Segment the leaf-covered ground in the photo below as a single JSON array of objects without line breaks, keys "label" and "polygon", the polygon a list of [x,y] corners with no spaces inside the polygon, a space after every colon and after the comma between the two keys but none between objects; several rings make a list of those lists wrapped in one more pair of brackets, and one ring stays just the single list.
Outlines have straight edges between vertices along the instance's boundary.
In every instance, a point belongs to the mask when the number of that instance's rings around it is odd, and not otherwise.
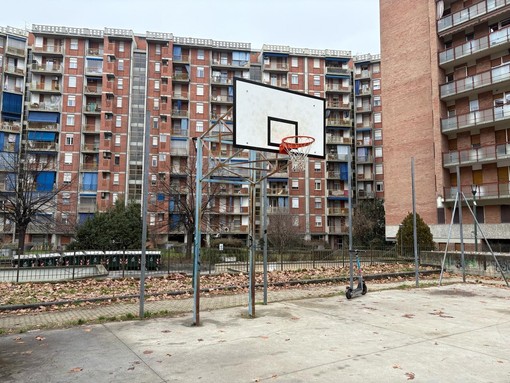
[{"label": "leaf-covered ground", "polygon": [[[133,278],[113,279],[107,278],[102,280],[90,279],[65,282],[45,283],[0,283],[0,306],[15,305],[35,305],[37,310],[37,305],[67,301],[76,301],[78,305],[99,304],[109,304],[119,300],[135,300],[140,290],[140,279]],[[268,284],[270,289],[301,288],[303,284],[290,283],[297,281],[324,280],[318,283],[328,284],[340,282],[327,281],[327,279],[349,277],[349,267],[326,268],[286,271],[273,271],[268,273]],[[192,276],[176,273],[162,276],[146,278],[145,291],[148,300],[189,298],[192,294]],[[231,294],[246,291],[249,280],[248,274],[226,274],[202,275],[200,281],[200,289],[208,289],[207,294]],[[414,272],[414,264],[379,264],[381,265],[365,266],[363,270],[364,275],[376,275],[409,272]],[[404,280],[404,277],[387,277],[383,280],[370,281],[373,283],[383,283],[389,281]],[[256,274],[256,284],[263,284],[263,274]],[[40,310],[56,309],[69,306],[69,304],[47,307]],[[83,301],[95,299],[99,302],[92,303]],[[0,315],[6,315],[7,311],[0,311]],[[432,269],[421,267],[420,271]],[[436,273],[432,278],[438,278]]]}]

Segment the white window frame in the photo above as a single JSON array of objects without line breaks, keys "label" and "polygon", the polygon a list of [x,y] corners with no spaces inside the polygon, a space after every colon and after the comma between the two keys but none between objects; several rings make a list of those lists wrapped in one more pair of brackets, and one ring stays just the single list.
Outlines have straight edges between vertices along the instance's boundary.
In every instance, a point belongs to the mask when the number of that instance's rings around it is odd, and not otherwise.
[{"label": "white window frame", "polygon": [[198,49],[197,52],[197,59],[200,60],[204,60],[205,58],[205,50],[203,49]]},{"label": "white window frame", "polygon": [[67,184],[71,183],[72,178],[72,174],[69,172],[64,172],[63,177],[63,181],[66,185]]},{"label": "white window frame", "polygon": [[201,84],[197,84],[196,90],[197,94],[197,96],[203,96],[204,94],[204,86]]},{"label": "white window frame", "polygon": [[78,58],[76,57],[70,57],[69,60],[69,69],[77,69],[78,67]]},{"label": "white window frame", "polygon": [[74,135],[72,134],[66,134],[65,139],[65,145],[73,145],[74,143]]},{"label": "white window frame", "polygon": [[322,169],[322,165],[320,161],[315,161],[314,166],[314,171],[316,172],[320,172]]},{"label": "white window frame", "polygon": [[297,67],[299,66],[299,62],[298,57],[292,57],[291,60],[291,66],[293,67]]},{"label": "white window frame", "polygon": [[68,95],[67,104],[68,107],[75,107],[76,105],[76,96],[74,95]]},{"label": "white window frame", "polygon": [[375,157],[378,158],[382,158],[383,156],[383,148],[381,147],[375,147]]},{"label": "white window frame", "polygon": [[376,90],[380,90],[381,86],[381,82],[380,79],[374,79],[372,84],[373,88],[371,89]]},{"label": "white window frame", "polygon": [[115,138],[114,145],[116,146],[120,146],[121,144],[121,135],[119,134],[115,134]]},{"label": "white window frame", "polygon": [[202,66],[198,66],[197,69],[197,78],[204,78],[205,76],[205,68]]},{"label": "white window frame", "polygon": [[159,138],[158,136],[153,136],[152,139],[152,145],[153,147],[157,147],[158,146]]},{"label": "white window frame", "polygon": [[322,207],[322,199],[320,197],[316,197],[315,200],[315,208],[317,209],[321,209]]},{"label": "white window frame", "polygon": [[159,73],[161,70],[161,63],[159,62],[155,62],[154,65],[154,69],[156,73]]},{"label": "white window frame", "polygon": [[378,113],[374,113],[374,123],[381,123],[382,121],[382,115],[379,111]]},{"label": "white window frame", "polygon": [[383,164],[381,163],[376,163],[375,166],[375,174],[378,175],[382,175],[383,173]]},{"label": "white window frame", "polygon": [[65,164],[69,165],[73,163],[73,154],[71,153],[65,153],[64,156],[64,164]]},{"label": "white window frame", "polygon": [[292,179],[291,188],[294,190],[299,190],[299,180],[297,179]]},{"label": "white window frame", "polygon": [[322,188],[322,181],[320,180],[315,180],[314,184],[315,190],[321,190]]},{"label": "white window frame", "polygon": [[291,200],[291,208],[296,209],[300,208],[299,207],[299,198],[297,197],[292,197]]},{"label": "white window frame", "polygon": [[77,78],[74,76],[69,76],[68,79],[68,87],[71,88],[76,88],[77,86]]},{"label": "white window frame", "polygon": [[320,86],[320,75],[314,75],[313,78],[313,82],[314,86]]},{"label": "white window frame", "polygon": [[122,116],[118,115],[117,114],[116,119],[115,125],[117,128],[122,126]]},{"label": "white window frame", "polygon": [[70,50],[78,50],[79,46],[78,43],[78,39],[76,38],[71,38],[70,41]]},{"label": "white window frame", "polygon": [[123,89],[123,78],[118,78],[117,81],[117,89],[119,90]]},{"label": "white window frame", "polygon": [[120,177],[119,173],[114,173],[113,176],[113,183],[114,185],[118,185],[120,182]]},{"label": "white window frame", "polygon": [[196,122],[196,129],[195,127],[196,132],[203,132],[204,130],[204,122],[200,120],[199,120],[197,121]]},{"label": "white window frame", "polygon": [[68,114],[66,118],[66,125],[69,126],[74,126],[75,124],[75,115],[71,114]]},{"label": "white window frame", "polygon": [[299,83],[299,78],[298,74],[291,74],[291,84],[296,85],[300,84]]},{"label": "white window frame", "polygon": [[315,216],[315,227],[322,227],[322,216],[318,215],[319,216]]},{"label": "white window frame", "polygon": [[118,96],[116,102],[116,107],[118,108],[122,108],[122,97],[120,96]]},{"label": "white window frame", "polygon": [[198,102],[196,105],[196,113],[199,114],[203,114],[204,112],[204,104],[202,102]]}]

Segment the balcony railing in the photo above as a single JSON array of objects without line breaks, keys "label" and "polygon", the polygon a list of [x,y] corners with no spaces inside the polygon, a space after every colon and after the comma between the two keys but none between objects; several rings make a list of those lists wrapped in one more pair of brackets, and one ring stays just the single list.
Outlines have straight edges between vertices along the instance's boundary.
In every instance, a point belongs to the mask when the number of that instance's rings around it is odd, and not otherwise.
[{"label": "balcony railing", "polygon": [[328,229],[328,233],[331,234],[348,234],[348,226],[346,225],[342,225],[344,226],[329,226]]},{"label": "balcony railing", "polygon": [[183,110],[173,109],[172,112],[171,116],[174,118],[187,118],[188,116],[188,112],[187,110]]},{"label": "balcony railing", "polygon": [[348,215],[348,208],[334,207],[332,207],[327,209],[327,214],[330,215],[339,215],[344,216]]},{"label": "balcony railing", "polygon": [[350,69],[346,69],[339,67],[330,67],[326,66],[326,74],[346,75],[350,75],[351,72]]},{"label": "balcony railing", "polygon": [[329,126],[348,126],[350,127],[352,123],[352,120],[350,119],[338,119],[328,118],[330,119],[326,119],[326,125]]},{"label": "balcony railing", "polygon": [[329,144],[350,144],[352,140],[348,137],[344,137],[330,134],[327,134],[326,137],[326,143]]},{"label": "balcony railing", "polygon": [[480,127],[495,123],[495,122],[506,121],[510,118],[510,104],[508,105],[498,106],[493,108],[476,111],[465,114],[447,118],[441,120],[441,129],[443,133],[452,132],[471,129],[473,127]]},{"label": "balcony railing", "polygon": [[351,86],[344,86],[340,84],[326,84],[326,91],[333,92],[350,92],[351,90]]},{"label": "balcony railing", "polygon": [[231,85],[233,84],[233,80],[230,78],[222,76],[212,76],[211,79],[211,83],[217,85]]},{"label": "balcony railing", "polygon": [[188,149],[186,148],[171,148],[170,151],[170,155],[179,156],[188,156]]},{"label": "balcony railing", "polygon": [[216,102],[232,103],[233,101],[233,96],[219,95],[214,95],[211,97],[211,101]]},{"label": "balcony railing", "polygon": [[55,73],[61,73],[63,72],[63,68],[64,67],[59,64],[51,63],[46,63],[45,65],[41,65],[37,63],[33,63],[31,67],[32,71],[40,72]]},{"label": "balcony railing", "polygon": [[502,7],[508,4],[510,4],[510,0],[485,0],[487,1],[482,1],[471,6],[454,13],[446,16],[437,21],[437,27],[438,33],[444,32],[451,28],[469,21],[474,20],[487,13],[493,11]]},{"label": "balcony railing", "polygon": [[288,64],[286,63],[270,63],[264,65],[264,69],[269,70],[275,70],[284,71],[288,71]]},{"label": "balcony railing", "polygon": [[4,67],[4,71],[8,73],[11,73],[22,76],[25,74],[25,68],[16,67],[16,66],[10,64],[6,64]]},{"label": "balcony railing", "polygon": [[[99,143],[94,143],[90,144],[83,144],[82,147],[82,151],[91,152],[98,152],[99,150]],[[92,138],[91,136],[90,138]]]},{"label": "balcony railing", "polygon": [[21,130],[21,124],[20,122],[8,121],[4,121],[0,126],[1,131],[14,132],[20,132]]},{"label": "balcony railing", "polygon": [[189,81],[189,75],[186,73],[174,73],[173,76],[173,80],[176,81]]},{"label": "balcony railing", "polygon": [[104,52],[105,51],[101,48],[88,48],[87,51],[87,55],[90,56],[103,56]]},{"label": "balcony railing", "polygon": [[358,190],[357,193],[357,197],[360,198],[375,198],[375,193],[374,191]]},{"label": "balcony railing", "polygon": [[[485,183],[478,185],[478,191],[476,195],[476,200],[490,200],[499,199],[503,198],[506,199],[510,198],[510,182],[506,182],[498,183],[497,182],[491,183]],[[445,201],[449,202],[453,202],[456,198],[458,191],[458,187],[444,187],[444,195]],[[468,185],[462,185],[460,191],[468,198],[472,197],[472,185],[470,184]]]},{"label": "balcony railing", "polygon": [[279,195],[288,195],[288,188],[276,188],[272,187],[274,188],[267,188],[267,195],[272,195],[270,196]]},{"label": "balcony railing", "polygon": [[476,89],[478,89],[510,80],[510,64],[496,67],[488,71],[484,72],[448,83],[441,86],[441,97],[444,98],[457,95]]},{"label": "balcony railing", "polygon": [[12,54],[18,56],[25,56],[25,49],[18,48],[10,46],[7,46],[7,53]]},{"label": "balcony railing", "polygon": [[483,146],[479,148],[474,148],[461,150],[451,151],[443,154],[443,166],[448,167],[469,164],[487,162],[491,162],[501,160],[506,160],[510,159],[510,143],[505,143],[503,144],[491,145]]},{"label": "balcony railing", "polygon": [[59,127],[57,123],[36,122],[30,122],[29,120],[28,125],[28,129],[31,130],[35,130],[54,131],[58,131]]},{"label": "balcony railing", "polygon": [[46,83],[33,83],[33,81],[30,85],[30,90],[35,92],[39,91],[40,92],[48,91],[49,92],[60,92],[60,87],[58,84]]},{"label": "balcony railing", "polygon": [[347,154],[346,154],[331,153],[327,154],[327,160],[338,161],[347,161],[348,159],[348,158]]},{"label": "balcony railing", "polygon": [[30,151],[39,151],[37,150],[45,151],[52,150],[50,151],[56,150],[56,143],[54,142],[40,141],[35,141],[29,140],[31,141],[27,141],[27,149]]},{"label": "balcony railing", "polygon": [[182,136],[186,137],[188,135],[188,131],[187,129],[179,128],[172,128],[171,133],[172,136]]},{"label": "balcony railing", "polygon": [[82,163],[80,167],[81,170],[84,171],[97,171],[98,169],[98,163]]},{"label": "balcony railing", "polygon": [[[59,111],[61,110],[60,103],[50,102],[41,102],[37,103],[33,103],[29,105],[29,109],[34,110],[55,111]],[[59,97],[61,96],[56,96]]]},{"label": "balcony railing", "polygon": [[60,54],[63,53],[63,47],[59,45],[44,45],[42,46],[34,46],[33,50],[35,51],[33,52],[48,53],[56,53]]}]

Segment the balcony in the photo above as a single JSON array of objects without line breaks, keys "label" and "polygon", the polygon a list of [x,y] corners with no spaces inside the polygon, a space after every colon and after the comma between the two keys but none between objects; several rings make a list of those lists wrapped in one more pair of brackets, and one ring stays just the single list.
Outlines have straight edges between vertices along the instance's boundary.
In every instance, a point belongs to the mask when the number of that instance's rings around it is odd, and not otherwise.
[{"label": "balcony", "polygon": [[443,154],[443,166],[447,168],[454,168],[460,165],[469,165],[477,163],[488,163],[497,161],[508,160],[510,159],[510,143],[503,143],[505,144],[489,145],[480,147],[461,150],[451,151]]},{"label": "balcony", "polygon": [[492,90],[498,87],[503,82],[510,80],[510,64],[496,67],[488,71],[445,84],[440,87],[441,99],[445,101],[451,100],[460,97],[465,97],[472,93],[476,93],[482,91]]},{"label": "balcony", "polygon": [[348,198],[349,194],[348,190],[329,190],[328,192],[328,196],[331,197],[343,197]]},{"label": "balcony", "polygon": [[188,112],[189,111],[185,110],[174,109],[173,111],[172,109],[171,117],[174,118],[188,118]]},{"label": "balcony", "polygon": [[326,84],[326,91],[329,92],[335,92],[350,93],[352,88],[349,84],[349,86],[344,86],[341,84]]},{"label": "balcony", "polygon": [[359,113],[367,113],[372,112],[372,106],[369,104],[365,104],[360,107],[357,107],[356,110]]},{"label": "balcony", "polygon": [[102,57],[104,53],[104,50],[101,48],[88,48],[86,52],[86,54],[87,56]]},{"label": "balcony", "polygon": [[172,136],[187,137],[188,135],[188,131],[187,129],[179,128],[172,128],[171,133]]},{"label": "balcony", "polygon": [[37,83],[32,82],[29,87],[30,91],[34,92],[45,93],[60,93],[60,84],[50,83],[35,82]]},{"label": "balcony", "polygon": [[[95,153],[99,152],[99,143],[84,143],[81,148],[82,152]],[[90,135],[89,138],[92,138]]]},{"label": "balcony", "polygon": [[37,63],[32,63],[31,68],[32,72],[38,73],[49,74],[62,74],[63,72],[63,67],[62,65],[49,62],[47,63],[42,65]]},{"label": "balcony", "polygon": [[189,82],[190,78],[189,79],[189,74],[185,73],[174,73],[172,77],[173,82]]},{"label": "balcony", "polygon": [[17,133],[21,132],[21,127],[22,127],[20,122],[10,121],[3,121],[0,126],[0,131],[7,132]]},{"label": "balcony", "polygon": [[174,55],[173,57],[173,61],[174,65],[176,63],[188,64],[190,62],[190,58],[188,54],[183,54],[179,55]]},{"label": "balcony", "polygon": [[326,108],[329,109],[346,109],[350,110],[351,106],[350,102],[346,103],[341,102],[338,100],[328,100],[326,103]]},{"label": "balcony", "polygon": [[5,73],[19,76],[24,76],[25,74],[25,68],[16,67],[16,66],[8,64],[7,63],[4,67],[4,71]]},{"label": "balcony", "polygon": [[327,208],[327,213],[328,215],[343,216],[347,216],[348,214],[348,208],[334,207],[330,207],[332,208]]},{"label": "balcony", "polygon": [[31,140],[27,141],[27,150],[30,151],[54,151],[57,149],[56,144],[55,142],[40,141],[36,141]]},{"label": "balcony", "polygon": [[171,147],[170,150],[170,155],[173,156],[188,156],[188,154],[189,150],[186,148],[175,148]]},{"label": "balcony", "polygon": [[326,144],[351,144],[352,140],[350,137],[344,137],[336,135],[330,134],[326,134]]},{"label": "balcony", "polygon": [[226,104],[231,104],[233,101],[233,96],[219,95],[214,95],[212,96],[211,97],[211,102],[215,103]]},{"label": "balcony", "polygon": [[96,103],[90,103],[86,104],[84,113],[89,114],[100,114],[101,112],[101,105]]},{"label": "balcony", "polygon": [[327,178],[332,179],[340,179],[341,173],[338,169],[337,171],[327,171],[327,175],[326,173]]},{"label": "balcony", "polygon": [[287,196],[289,193],[288,188],[284,188],[272,187],[271,188],[267,188],[267,195],[270,196],[279,196],[283,195]]},{"label": "balcony", "polygon": [[265,64],[263,69],[268,71],[287,72],[288,70],[288,65],[287,63],[277,62],[271,62],[267,64]]},{"label": "balcony", "polygon": [[326,66],[326,75],[343,75],[350,76],[351,71],[350,69],[346,69],[339,67],[330,66]]},{"label": "balcony", "polygon": [[359,156],[356,156],[356,162],[359,163],[372,163],[373,161],[373,156],[371,155],[363,155]]},{"label": "balcony", "polygon": [[363,146],[372,146],[372,139],[368,137],[369,138],[357,139],[356,142],[356,146],[360,147]]},{"label": "balcony", "polygon": [[172,95],[172,98],[175,100],[188,100],[189,98],[188,94],[187,93],[177,92],[174,91]]},{"label": "balcony", "polygon": [[28,130],[51,131],[58,131],[59,127],[57,123],[36,122],[28,122]]},{"label": "balcony", "polygon": [[329,226],[327,232],[329,234],[348,234],[349,230],[347,225],[341,225],[339,226]]},{"label": "balcony", "polygon": [[510,104],[507,105],[497,106],[493,108],[476,111],[448,118],[441,119],[441,129],[442,133],[457,133],[470,130],[474,127],[482,128],[486,126],[494,125],[498,126],[508,122],[510,118]]},{"label": "balcony", "polygon": [[371,199],[375,198],[375,193],[374,191],[358,190],[356,194],[357,194],[357,198],[364,199]]},{"label": "balcony", "polygon": [[[508,181],[500,183],[495,182],[491,183],[484,183],[478,186],[478,192],[476,196],[477,203],[481,204],[495,202],[499,203],[503,202],[507,203],[510,202],[510,184]],[[450,203],[454,202],[458,191],[458,187],[444,187],[444,194],[445,202]],[[461,186],[461,192],[468,198],[472,197],[471,184]]]},{"label": "balcony", "polygon": [[347,154],[329,153],[326,158],[327,158],[328,161],[339,161],[344,162],[348,161],[348,156]]},{"label": "balcony", "polygon": [[57,102],[46,102],[32,103],[29,105],[29,109],[32,110],[52,111],[56,112],[60,112],[61,108],[60,101],[59,99],[57,104]]},{"label": "balcony", "polygon": [[83,125],[82,126],[82,132],[94,134],[95,133],[99,134],[100,132],[100,126],[95,124],[85,124]]},{"label": "balcony", "polygon": [[326,120],[326,125],[332,127],[351,127],[352,123],[352,121],[351,119],[339,118],[329,118],[327,119]]},{"label": "balcony", "polygon": [[81,171],[92,172],[98,171],[98,163],[92,162],[85,162],[81,164],[80,169]]},{"label": "balcony", "polygon": [[98,86],[85,86],[84,93],[87,95],[101,95],[103,90],[102,87]]},{"label": "balcony", "polygon": [[506,5],[510,4],[510,0],[485,0],[487,1],[482,1],[459,11],[441,18],[437,23],[437,31],[440,36],[457,32],[458,30],[467,26],[469,21],[478,22],[478,19],[482,16],[488,13],[504,7]]},{"label": "balcony", "polygon": [[48,45],[46,44],[42,46],[35,46],[33,47],[33,51],[37,53],[41,53],[53,55],[63,55],[63,46],[57,45]]},{"label": "balcony", "polygon": [[7,54],[17,56],[24,57],[25,55],[25,49],[13,47],[11,46],[7,46],[6,51]]},{"label": "balcony", "polygon": [[233,81],[232,79],[225,76],[212,76],[211,79],[211,84],[216,85],[233,85]]}]

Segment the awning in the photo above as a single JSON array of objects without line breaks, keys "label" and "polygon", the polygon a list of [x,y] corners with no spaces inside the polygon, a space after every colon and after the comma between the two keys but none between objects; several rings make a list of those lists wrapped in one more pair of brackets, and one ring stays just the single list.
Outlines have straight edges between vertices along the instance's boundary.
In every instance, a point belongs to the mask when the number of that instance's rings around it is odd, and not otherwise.
[{"label": "awning", "polygon": [[350,79],[350,75],[334,74],[326,74],[325,77],[328,78],[333,78],[346,79]]},{"label": "awning", "polygon": [[28,121],[31,122],[41,122],[54,123],[58,123],[60,119],[60,115],[59,113],[51,112],[38,112],[30,111],[28,117]]},{"label": "awning", "polygon": [[344,201],[348,200],[348,197],[346,196],[328,196],[327,198],[328,200],[337,201]]},{"label": "awning", "polygon": [[28,140],[40,141],[51,142],[55,142],[56,134],[56,132],[49,132],[33,131],[29,131],[28,134]]},{"label": "awning", "polygon": [[274,178],[270,176],[268,178],[268,182],[288,182],[288,178],[284,178],[274,177]]},{"label": "awning", "polygon": [[288,57],[289,55],[290,54],[282,53],[268,52],[264,52],[263,55],[265,57]]},{"label": "awning", "polygon": [[326,56],[325,61],[342,62],[348,62],[350,61],[350,57],[327,57]]}]

